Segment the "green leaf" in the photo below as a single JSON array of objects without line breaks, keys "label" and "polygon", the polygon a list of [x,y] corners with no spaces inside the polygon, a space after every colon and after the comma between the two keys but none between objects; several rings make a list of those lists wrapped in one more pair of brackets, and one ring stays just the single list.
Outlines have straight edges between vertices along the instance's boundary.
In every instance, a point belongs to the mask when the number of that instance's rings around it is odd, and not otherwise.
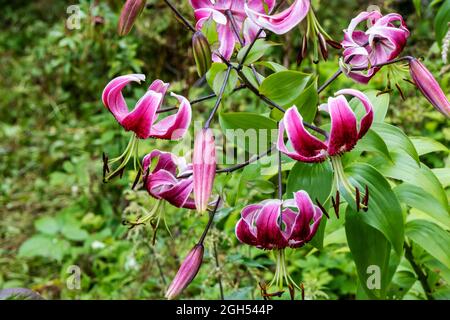
[{"label": "green leaf", "polygon": [[419,155],[420,156],[430,153],[436,152],[440,152],[440,151],[448,153],[449,149],[445,146],[439,142],[433,139],[426,137],[412,137],[410,138],[413,144]]},{"label": "green leaf", "polygon": [[[361,286],[370,299],[384,299],[390,282],[390,275],[389,264],[391,249],[390,243],[381,232],[367,224],[364,220],[364,213],[357,213],[348,205],[346,213],[345,228],[347,240],[357,271]],[[379,271],[380,280],[378,289],[373,281],[376,271]]]},{"label": "green leaf", "polygon": [[437,168],[431,170],[432,172],[437,178],[440,182],[442,184],[443,188],[446,188],[450,186],[450,168]]},{"label": "green leaf", "polygon": [[[242,72],[243,72],[245,76],[255,88],[259,88],[259,84],[265,79],[263,76],[258,73],[255,75],[251,68],[245,66],[242,68]],[[258,79],[256,77],[257,75]]]},{"label": "green leaf", "polygon": [[[206,75],[207,82],[212,89],[216,95],[218,95],[222,87],[226,74],[228,67],[223,63],[213,63]],[[231,70],[229,78],[226,85],[224,93],[224,97],[228,95],[233,91],[236,86],[238,80],[238,76],[236,70]]]},{"label": "green leaf", "polygon": [[419,17],[421,17],[421,0],[413,0],[413,3],[418,16]]},{"label": "green leaf", "polygon": [[61,231],[62,235],[69,240],[80,241],[87,239],[89,235],[86,231],[75,225],[69,224],[65,224],[67,225],[64,225]]},{"label": "green leaf", "polygon": [[68,253],[70,245],[67,241],[43,235],[37,235],[28,239],[23,243],[19,249],[18,257],[35,257],[39,256],[54,259],[58,261],[61,261],[64,255]]},{"label": "green leaf", "polygon": [[[349,177],[351,183],[361,191],[368,187],[370,196],[369,199],[368,212],[360,212],[362,221],[382,232],[386,238],[390,241],[397,254],[402,252],[404,236],[403,217],[401,207],[395,194],[392,190],[387,180],[374,168],[367,164],[355,163],[345,169],[346,173]],[[344,196],[351,207],[355,208],[354,200],[344,193]]]},{"label": "green leaf", "polygon": [[291,107],[296,99],[299,97],[308,85],[311,79],[311,75],[295,71],[281,71],[268,76],[262,83],[259,89],[260,93],[272,100],[283,107]]},{"label": "green leaf", "polygon": [[391,152],[391,156],[394,162],[388,163],[383,159],[379,159],[376,163],[372,163],[382,174],[388,177],[406,182],[412,185],[418,186],[430,193],[435,198],[446,208],[448,207],[447,196],[442,186],[439,181],[430,169],[423,163],[419,167],[415,161],[408,156],[402,153]]},{"label": "green leaf", "polygon": [[327,201],[332,189],[333,179],[333,172],[329,162],[315,163],[310,163],[296,162],[289,174],[287,182],[286,194],[287,198],[293,198],[292,193],[296,192],[300,190],[304,190],[308,192],[312,200],[318,199],[322,203]]},{"label": "green leaf", "polygon": [[37,230],[45,234],[50,235],[54,235],[58,233],[59,229],[59,225],[57,220],[52,217],[42,217],[35,221],[35,226]]},{"label": "green leaf", "polygon": [[417,186],[405,183],[403,183],[395,188],[394,191],[401,202],[405,203],[409,206],[417,209],[427,214],[443,224],[450,229],[450,216],[448,211],[430,194],[423,189]]},{"label": "green leaf", "polygon": [[413,241],[438,260],[448,267],[450,266],[450,237],[449,233],[430,221],[422,220],[412,220],[406,224],[406,235]]},{"label": "green leaf", "polygon": [[244,148],[248,152],[254,154],[265,152],[270,145],[275,141],[277,133],[277,124],[274,120],[256,113],[240,112],[236,112],[232,113],[219,113],[219,122],[228,140],[233,142],[236,140],[238,145]]},{"label": "green leaf", "polygon": [[386,123],[380,123],[374,122],[372,125],[372,130],[379,134],[391,151],[392,150],[401,150],[410,156],[420,165],[419,156],[413,144],[409,138],[403,133],[403,131],[396,127]]},{"label": "green leaf", "polygon": [[301,114],[305,121],[309,122],[313,122],[315,118],[318,109],[317,106],[319,100],[319,96],[317,92],[317,77],[312,78],[310,82],[301,94],[294,100],[292,104],[295,105]]},{"label": "green leaf", "polygon": [[[312,164],[308,163],[297,162],[291,170],[288,177],[286,192],[286,198],[293,198],[293,193],[304,189],[310,196],[313,202],[315,202],[317,198],[324,206],[327,201],[332,189],[333,177],[333,172],[329,162],[317,163]],[[323,241],[325,233],[326,219],[323,218],[317,233],[311,242],[313,246],[319,249],[323,248]]]},{"label": "green leaf", "polygon": [[443,4],[442,4],[435,17],[434,24],[436,39],[437,42],[440,47],[442,46],[442,42],[448,30],[448,24],[450,21],[450,0],[445,0]]},{"label": "green leaf", "polygon": [[263,61],[255,63],[255,65],[260,65],[265,67],[273,71],[273,72],[277,72],[289,70],[286,67],[277,63],[269,61]]},{"label": "green leaf", "polygon": [[370,129],[363,138],[359,141],[354,149],[355,151],[360,152],[364,151],[373,152],[377,152],[381,154],[391,161],[391,157],[386,144],[384,141],[374,130]]},{"label": "green leaf", "polygon": [[[255,43],[247,56],[245,62],[243,63],[248,65],[253,63],[260,59],[266,52],[271,47],[279,45],[279,44],[261,39],[257,39]],[[251,44],[244,46],[238,53],[237,58],[240,63],[242,63],[242,60],[250,45]]]}]

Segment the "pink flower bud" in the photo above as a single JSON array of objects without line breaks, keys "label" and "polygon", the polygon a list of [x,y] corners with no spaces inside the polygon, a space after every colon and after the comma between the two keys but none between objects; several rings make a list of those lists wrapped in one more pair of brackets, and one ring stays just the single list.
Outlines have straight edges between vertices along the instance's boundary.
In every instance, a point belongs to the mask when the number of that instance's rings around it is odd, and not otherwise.
[{"label": "pink flower bud", "polygon": [[208,202],[211,195],[215,176],[216,166],[215,139],[211,129],[204,129],[197,134],[194,144],[193,166],[194,192],[194,196],[196,207],[199,212],[205,212],[207,208]]},{"label": "pink flower bud", "polygon": [[175,277],[169,287],[165,295],[167,299],[171,300],[175,298],[190,284],[197,274],[201,266],[204,252],[204,248],[202,244],[197,244],[189,253],[183,262],[178,271]]},{"label": "pink flower bud", "polygon": [[119,21],[118,28],[118,32],[121,37],[128,34],[132,28],[136,20],[143,10],[146,4],[146,0],[127,0],[122,9]]},{"label": "pink flower bud", "polygon": [[450,105],[449,101],[436,80],[427,68],[417,59],[414,58],[409,61],[410,73],[416,85],[422,93],[433,106],[437,110],[443,114],[447,117],[450,117]]}]

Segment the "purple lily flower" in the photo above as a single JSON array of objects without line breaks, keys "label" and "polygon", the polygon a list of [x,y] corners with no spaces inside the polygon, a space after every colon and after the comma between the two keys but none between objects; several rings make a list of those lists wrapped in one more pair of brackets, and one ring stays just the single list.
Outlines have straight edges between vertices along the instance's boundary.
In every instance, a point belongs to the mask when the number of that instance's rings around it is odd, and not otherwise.
[{"label": "purple lily flower", "polygon": [[283,11],[279,13],[273,15],[269,15],[265,12],[260,10],[256,10],[250,6],[250,3],[245,5],[245,11],[248,17],[252,22],[260,27],[271,31],[277,34],[284,34],[290,31],[302,21],[306,16],[310,8],[310,0],[296,0],[290,7]]},{"label": "purple lily flower", "polygon": [[189,102],[185,97],[171,93],[172,96],[178,99],[180,105],[176,114],[168,116],[158,122],[157,121],[159,115],[157,112],[160,108],[168,88],[169,84],[159,80],[153,82],[146,93],[137,103],[133,110],[129,111],[128,107],[122,94],[122,89],[131,82],[140,82],[145,80],[145,76],[141,74],[131,74],[114,78],[105,88],[102,95],[102,99],[103,103],[113,115],[118,122],[125,130],[134,132],[138,138],[145,139],[150,138],[156,138],[170,140],[176,140],[182,138],[185,134],[190,124],[192,115],[191,106]]},{"label": "purple lily flower", "polygon": [[[351,22],[347,30],[344,30],[344,39],[341,43],[344,49],[343,56],[343,61],[346,66],[343,71],[351,78],[358,82],[366,84],[381,69],[372,66],[390,61],[398,56],[403,51],[410,33],[401,15],[394,13],[383,16],[380,12],[376,11],[370,12],[362,12],[355,18]],[[363,22],[366,22],[368,27],[365,31],[355,29]],[[348,71],[347,67],[356,69],[360,68],[369,69],[366,71]]]},{"label": "purple lily flower", "polygon": [[[317,231],[322,217],[322,212],[319,207],[315,206],[312,202],[307,192],[303,191],[294,192],[294,199],[283,201],[275,199],[264,201],[258,204],[250,205],[244,208],[241,213],[241,218],[237,223],[235,232],[238,239],[243,243],[267,250],[278,249],[283,249],[287,247],[296,248],[301,247],[311,240]],[[290,208],[295,208],[295,211]]]},{"label": "purple lily flower", "polygon": [[416,85],[422,93],[433,106],[437,110],[447,117],[450,117],[450,103],[448,99],[436,80],[431,73],[418,59],[412,58],[409,63],[410,69],[410,74]]},{"label": "purple lily flower", "polygon": [[[352,150],[358,140],[362,138],[368,131],[373,121],[373,108],[371,103],[367,96],[358,90],[350,89],[337,91],[336,97],[330,97],[327,104],[321,107],[322,110],[328,112],[331,118],[331,129],[329,137],[326,141],[322,141],[308,132],[305,128],[302,121],[302,117],[295,106],[287,110],[284,117],[279,126],[279,133],[277,145],[278,150],[295,160],[305,162],[319,162],[323,161],[329,156],[338,156],[345,152]],[[366,111],[358,126],[358,122],[355,114],[344,96],[346,94],[354,96],[361,101]],[[289,151],[284,141],[284,135],[285,131],[294,151]]]},{"label": "purple lily flower", "polygon": [[[187,178],[177,178],[177,172],[179,176],[185,174],[192,172],[192,164],[186,164],[184,158],[177,157],[170,153],[155,150],[143,158],[144,184],[149,194],[157,199],[163,199],[175,206],[180,208],[195,209],[195,204],[192,197],[193,185],[193,180],[191,176]],[[157,158],[157,164],[151,172],[147,172],[155,158]]]},{"label": "purple lily flower", "polygon": [[201,244],[197,244],[189,253],[183,262],[178,271],[175,277],[169,287],[165,295],[167,299],[171,300],[175,298],[190,284],[197,274],[202,264],[203,257],[204,251],[204,246]]},{"label": "purple lily flower", "polygon": [[[238,32],[242,33],[244,45],[252,42],[255,38],[259,28],[252,20],[247,19],[247,15],[244,8],[244,0],[190,0],[191,5],[195,11],[195,17],[197,21],[196,26],[196,30],[201,30],[205,22],[211,18],[216,22],[219,41],[220,45],[218,51],[223,57],[229,60],[233,54],[236,43],[240,42],[237,36],[233,30],[232,23],[234,23]],[[275,6],[275,0],[248,0],[247,7],[259,13],[265,13],[265,7],[270,12]],[[221,62],[221,60],[217,55],[213,54],[213,60],[217,62]],[[230,20],[229,14],[233,16],[234,22]],[[266,36],[262,32],[261,37]]]}]

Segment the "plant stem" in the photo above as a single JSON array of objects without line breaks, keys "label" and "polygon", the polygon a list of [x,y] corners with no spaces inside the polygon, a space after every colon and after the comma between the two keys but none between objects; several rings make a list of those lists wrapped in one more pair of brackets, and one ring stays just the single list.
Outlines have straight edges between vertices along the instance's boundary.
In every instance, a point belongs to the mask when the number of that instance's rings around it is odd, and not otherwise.
[{"label": "plant stem", "polygon": [[205,121],[204,129],[208,129],[210,126],[211,122],[215,115],[222,100],[223,95],[229,78],[231,71],[232,67],[228,66],[224,79],[223,83],[218,95],[217,94],[217,99],[215,105],[212,110],[206,122]]},{"label": "plant stem", "polygon": [[428,277],[417,263],[415,262],[412,250],[412,247],[405,242],[404,244],[405,252],[405,258],[408,260],[417,276],[419,281],[421,284],[424,290],[426,296],[428,300],[434,300],[434,298],[431,293],[431,289],[428,283],[427,279]]},{"label": "plant stem", "polygon": [[230,21],[231,26],[234,33],[239,42],[242,47],[244,46],[244,42],[240,35],[239,31],[237,27],[236,22],[232,13],[231,10],[226,10],[226,12],[225,12],[227,16]]},{"label": "plant stem", "polygon": [[164,0],[164,1],[175,14],[182,22],[188,29],[194,33],[197,31],[195,29],[192,25],[176,8],[170,1],[166,0]]},{"label": "plant stem", "polygon": [[218,281],[220,290],[220,294],[221,300],[224,300],[224,293],[223,289],[222,280],[218,255],[216,242],[214,240],[213,247],[214,253],[216,266],[218,274]]},{"label": "plant stem", "polygon": [[219,205],[221,201],[221,196],[219,196],[216,203],[214,208],[212,212],[211,210],[209,217],[209,220],[206,227],[205,228],[203,233],[201,236],[199,241],[197,245],[203,245],[205,239],[208,232],[211,227],[212,224]]},{"label": "plant stem", "polygon": [[317,91],[319,94],[333,82],[343,73],[341,69],[340,69],[330,78],[321,86],[319,88]]},{"label": "plant stem", "polygon": [[255,37],[252,42],[249,46],[245,52],[243,57],[237,68],[239,70],[241,70],[245,62],[245,61],[249,54],[255,44],[257,39],[259,38],[261,34],[264,30],[263,28],[260,28],[255,36]]},{"label": "plant stem", "polygon": [[[203,97],[202,97],[195,99],[191,101],[190,102],[191,106],[192,105],[208,100],[212,99],[218,96],[214,93],[211,94]],[[244,85],[240,85],[234,89],[232,93],[234,93],[241,90],[246,88],[246,86]]]}]

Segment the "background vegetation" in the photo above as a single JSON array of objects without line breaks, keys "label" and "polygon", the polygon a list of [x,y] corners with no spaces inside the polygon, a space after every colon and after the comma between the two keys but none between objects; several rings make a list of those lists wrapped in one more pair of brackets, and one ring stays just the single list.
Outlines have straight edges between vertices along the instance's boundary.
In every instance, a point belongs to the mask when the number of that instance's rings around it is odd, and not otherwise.
[{"label": "background vegetation", "polygon": [[[105,84],[115,76],[128,73],[144,73],[148,79],[160,78],[171,83],[171,89],[193,98],[210,93],[208,86],[199,83],[190,47],[190,35],[159,0],[148,0],[148,7],[129,36],[121,38],[115,32],[122,1],[81,1],[82,18],[80,30],[65,29],[68,2],[37,0],[3,2],[0,35],[0,178],[0,288],[25,287],[38,291],[47,299],[160,299],[176,271],[180,262],[199,236],[206,222],[206,216],[200,219],[194,213],[165,205],[165,217],[168,229],[160,226],[153,246],[154,231],[151,226],[141,226],[130,230],[121,223],[123,219],[137,215],[153,206],[155,201],[142,191],[131,191],[132,174],[112,183],[102,184],[101,153],[118,154],[128,138],[100,102],[100,96]],[[212,236],[208,236],[205,262],[197,278],[184,294],[185,298],[208,299],[219,297],[218,275],[222,277],[226,298],[259,298],[257,283],[262,277],[268,279],[274,266],[267,253],[238,244],[233,232],[242,206],[223,209],[218,216]],[[316,252],[309,246],[291,253],[289,259],[294,279],[304,282],[307,298],[354,299],[358,296],[356,270],[347,247],[337,241]],[[450,74],[436,43],[434,20],[436,8],[425,1],[417,8],[417,1],[371,1],[387,12],[397,11],[404,16],[412,32],[406,52],[425,57],[427,65],[439,80],[445,92],[449,89]],[[450,130],[446,122],[412,86],[404,82],[405,101],[394,91],[387,121],[400,127],[410,136],[427,136],[448,145]],[[352,16],[368,7],[368,1],[315,1],[319,19],[325,28],[339,41]],[[424,298],[423,291],[411,272],[411,268],[405,260],[399,267],[405,270],[396,280],[389,296],[393,298]],[[436,270],[436,262],[426,253],[416,248],[420,263],[430,272],[436,272],[433,282],[436,298],[450,298],[449,269]],[[271,50],[272,59],[293,68],[301,37],[300,28],[281,40],[285,45]],[[256,201],[274,192],[274,183],[248,180],[235,196],[242,205],[251,200]],[[253,97],[244,92],[225,100],[228,110],[253,110],[259,108]],[[306,70],[316,68],[322,81],[333,73],[337,65],[338,53],[332,50],[331,60],[317,65],[306,65]],[[420,159],[436,169],[449,166],[448,150],[423,155]],[[70,265],[78,265],[82,269],[81,290],[70,290],[66,285]],[[194,117],[201,120],[212,105],[208,102],[194,106]],[[156,147],[169,151],[170,143],[148,140],[142,154]],[[325,97],[337,88],[356,85],[343,77],[320,96]],[[371,88],[384,89],[383,73],[370,83]],[[181,11],[192,17],[188,1],[177,1]],[[216,268],[212,251],[215,242],[219,251],[220,269]],[[145,88],[136,86],[129,92],[138,97]]]}]

